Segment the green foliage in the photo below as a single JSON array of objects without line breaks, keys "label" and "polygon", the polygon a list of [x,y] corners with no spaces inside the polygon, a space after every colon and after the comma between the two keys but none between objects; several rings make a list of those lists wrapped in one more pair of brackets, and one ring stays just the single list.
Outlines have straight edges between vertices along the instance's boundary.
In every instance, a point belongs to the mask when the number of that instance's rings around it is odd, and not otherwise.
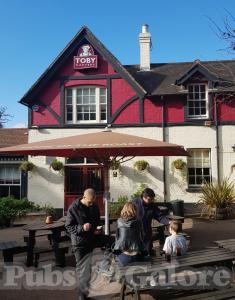
[{"label": "green foliage", "polygon": [[181,159],[176,159],[178,160],[174,160],[172,163],[172,165],[173,165],[175,169],[180,170],[181,170],[185,169],[187,164],[186,163],[186,162]]},{"label": "green foliage", "polygon": [[144,170],[149,171],[150,167],[149,163],[147,161],[143,160],[137,160],[139,161],[135,161],[134,166],[133,164],[134,169],[140,172],[144,171],[146,171]]},{"label": "green foliage", "polygon": [[137,189],[131,196],[132,198],[136,198],[140,196],[144,190],[146,186],[145,185],[144,183],[140,183],[138,188]]},{"label": "green foliage", "polygon": [[203,187],[202,188],[202,195],[197,203],[202,206],[202,214],[208,214],[210,217],[213,213],[213,211],[217,211],[219,209],[223,209],[227,210],[227,212],[231,211],[233,205],[235,201],[235,187],[234,183],[229,181],[227,177],[220,183],[205,183]]},{"label": "green foliage", "polygon": [[64,164],[60,161],[56,159],[55,159],[51,162],[50,167],[51,168],[55,171],[60,171],[58,172],[63,173],[64,168]]},{"label": "green foliage", "polygon": [[20,166],[20,169],[25,172],[29,172],[34,171],[32,170],[36,167],[35,166],[32,162],[28,161],[23,161]]},{"label": "green foliage", "polygon": [[115,218],[119,218],[120,216],[121,211],[123,207],[128,201],[129,200],[127,196],[123,195],[125,196],[119,196],[118,200],[115,202],[111,202],[109,205],[109,213],[110,217]]},{"label": "green foliage", "polygon": [[41,211],[46,211],[47,214],[51,214],[53,216],[55,215],[55,211],[53,207],[49,205],[47,205],[41,206],[30,201],[25,198],[23,199],[16,199],[12,196],[8,196],[10,197],[4,197],[0,198],[0,227],[3,226],[10,226],[16,217],[22,217],[26,215],[26,214],[30,212]]},{"label": "green foliage", "polygon": [[50,204],[46,204],[42,206],[40,206],[40,210],[43,211],[45,211],[48,216],[52,216],[54,218],[56,216],[56,212],[53,206],[49,205]]},{"label": "green foliage", "polygon": [[4,225],[9,226],[14,219],[19,216],[24,216],[26,213],[34,208],[34,203],[27,200],[28,199],[24,199],[18,200],[11,196],[7,197],[0,198],[0,225],[2,226]]},{"label": "green foliage", "polygon": [[175,170],[177,170],[179,175],[185,180],[187,176],[187,163],[181,159],[177,159],[172,162],[171,167],[173,175],[175,174]]}]

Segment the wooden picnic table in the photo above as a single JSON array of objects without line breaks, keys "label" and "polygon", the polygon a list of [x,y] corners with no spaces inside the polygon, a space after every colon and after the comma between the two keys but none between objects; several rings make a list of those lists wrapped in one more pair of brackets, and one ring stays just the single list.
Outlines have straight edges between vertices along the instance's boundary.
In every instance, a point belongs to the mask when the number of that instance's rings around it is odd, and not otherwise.
[{"label": "wooden picnic table", "polygon": [[[125,295],[124,294],[129,282],[129,278],[134,276],[137,278],[145,277],[146,278],[153,274],[160,274],[162,271],[168,274],[172,274],[169,272],[179,272],[187,270],[191,268],[197,268],[207,266],[216,266],[221,265],[232,266],[232,263],[235,258],[235,253],[222,248],[213,248],[211,249],[205,249],[198,251],[190,251],[185,255],[174,259],[170,262],[166,262],[165,258],[161,256],[156,257],[152,257],[150,261],[146,262],[140,262],[123,267],[118,265],[118,263],[115,264],[115,280],[121,282],[120,299],[124,299]],[[131,286],[134,288],[136,299],[139,299],[139,292],[141,288],[137,286]],[[144,291],[153,289],[150,285],[148,288],[144,286]]]},{"label": "wooden picnic table", "polygon": [[34,257],[35,237],[36,232],[39,231],[46,230],[50,230],[52,233],[52,247],[54,251],[56,260],[56,263],[59,264],[59,258],[58,249],[61,235],[61,231],[65,230],[65,227],[64,222],[56,221],[54,221],[54,222],[50,224],[46,224],[45,222],[37,222],[29,224],[24,226],[23,229],[24,230],[28,231],[29,237],[28,235],[27,250],[27,266],[31,266],[33,265]]}]

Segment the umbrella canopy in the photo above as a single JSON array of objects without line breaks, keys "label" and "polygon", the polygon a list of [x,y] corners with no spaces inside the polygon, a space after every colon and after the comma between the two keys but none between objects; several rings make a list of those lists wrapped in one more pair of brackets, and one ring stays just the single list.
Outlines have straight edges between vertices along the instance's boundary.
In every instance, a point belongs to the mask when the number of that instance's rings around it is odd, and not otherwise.
[{"label": "umbrella canopy", "polygon": [[109,194],[109,180],[108,178],[109,174],[108,170],[112,163],[113,158],[119,157],[123,158],[131,156],[131,157],[138,156],[187,156],[188,154],[182,146],[177,145],[151,139],[130,135],[113,132],[110,130],[106,130],[101,132],[85,134],[36,142],[20,145],[10,147],[0,148],[0,154],[16,154],[40,156],[77,157],[83,157],[90,158],[101,164],[103,164],[105,168],[104,187],[105,191],[104,195],[105,207],[105,233],[109,234],[109,223],[108,202],[110,197]]},{"label": "umbrella canopy", "polygon": [[124,156],[122,157],[133,156],[187,156],[188,154],[182,146],[177,145],[151,139],[114,132],[110,131],[104,131],[96,133],[83,134],[74,136],[41,141],[9,147],[0,148],[0,154],[13,154],[32,155],[36,156],[40,155],[45,156],[72,157],[85,157],[94,159],[101,162],[109,161],[110,157]]}]

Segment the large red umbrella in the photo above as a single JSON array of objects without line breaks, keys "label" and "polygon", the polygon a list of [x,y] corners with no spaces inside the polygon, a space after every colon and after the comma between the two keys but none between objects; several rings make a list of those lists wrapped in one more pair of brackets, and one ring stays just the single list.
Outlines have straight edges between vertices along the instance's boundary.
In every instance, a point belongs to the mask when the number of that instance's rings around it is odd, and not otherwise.
[{"label": "large red umbrella", "polygon": [[108,233],[108,208],[109,188],[109,183],[108,172],[109,168],[112,164],[113,160],[117,159],[123,162],[135,156],[187,156],[188,154],[183,147],[178,145],[141,137],[114,132],[107,130],[103,132],[83,134],[79,135],[47,140],[3,148],[0,148],[0,154],[17,154],[39,156],[77,157],[84,157],[91,158],[99,164],[102,164],[105,168],[105,200],[106,233]]}]

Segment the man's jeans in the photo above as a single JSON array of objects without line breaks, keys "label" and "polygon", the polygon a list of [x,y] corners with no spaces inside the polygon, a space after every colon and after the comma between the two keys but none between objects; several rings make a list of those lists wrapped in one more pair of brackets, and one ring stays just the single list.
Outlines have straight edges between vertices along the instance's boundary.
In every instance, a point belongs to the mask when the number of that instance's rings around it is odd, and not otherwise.
[{"label": "man's jeans", "polygon": [[[89,291],[91,275],[92,259],[92,252],[94,248],[105,247],[105,253],[111,252],[110,251],[113,240],[110,236],[102,235],[95,235],[92,241],[93,242],[88,243],[83,246],[73,246],[73,250],[76,261],[76,268],[78,284],[79,294],[81,293],[84,298],[84,295],[88,295]],[[81,297],[81,299],[85,299],[83,298]]]}]

